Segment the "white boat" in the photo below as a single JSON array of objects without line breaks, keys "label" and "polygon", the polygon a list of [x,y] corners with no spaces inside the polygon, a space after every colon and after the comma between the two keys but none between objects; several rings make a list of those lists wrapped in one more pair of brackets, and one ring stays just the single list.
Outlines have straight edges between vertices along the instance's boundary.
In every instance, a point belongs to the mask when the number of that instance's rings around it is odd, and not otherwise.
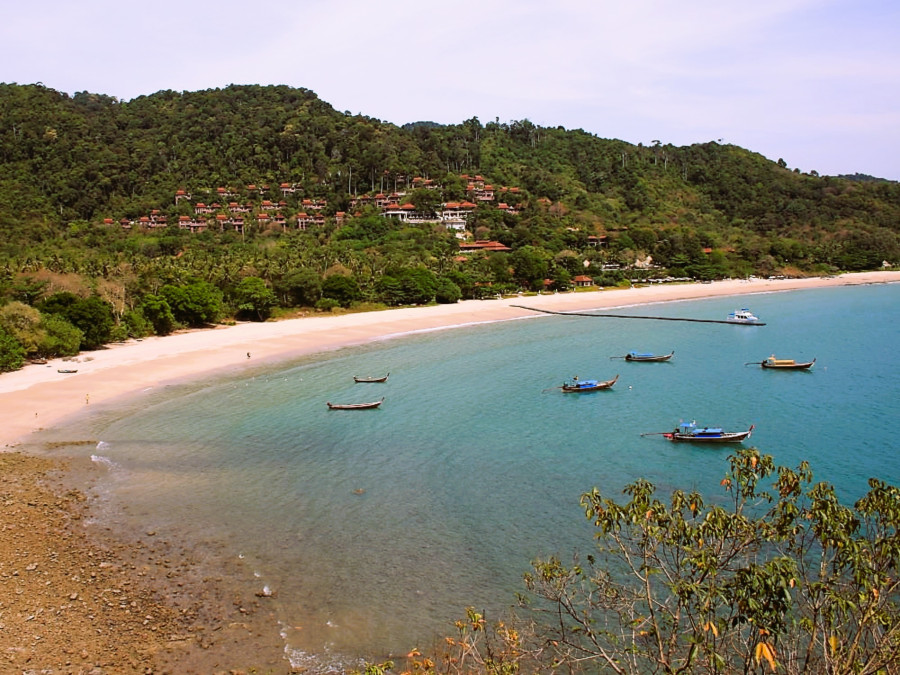
[{"label": "white boat", "polygon": [[727,321],[729,322],[746,324],[759,323],[759,319],[747,308],[743,308],[729,313]]}]

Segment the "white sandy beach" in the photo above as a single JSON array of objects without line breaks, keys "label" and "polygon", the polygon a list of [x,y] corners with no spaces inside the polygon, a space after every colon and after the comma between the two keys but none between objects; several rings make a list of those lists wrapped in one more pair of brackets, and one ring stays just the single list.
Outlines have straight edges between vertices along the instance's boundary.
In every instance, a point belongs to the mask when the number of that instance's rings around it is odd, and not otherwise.
[{"label": "white sandy beach", "polygon": [[[534,314],[515,305],[558,311],[571,311],[658,302],[857,284],[900,282],[900,272],[869,272],[826,278],[771,280],[730,280],[705,284],[657,285],[630,289],[572,293],[462,302],[455,304],[337,315],[315,315],[304,318],[193,331],[112,345],[102,350],[84,353],[72,360],[55,359],[45,365],[30,365],[17,372],[0,374],[0,447],[12,448],[32,432],[55,425],[68,416],[84,411],[84,406],[111,402],[114,398],[225,370],[245,369],[266,363],[410,332],[530,316]],[[77,369],[77,373],[59,374],[60,369]]]}]

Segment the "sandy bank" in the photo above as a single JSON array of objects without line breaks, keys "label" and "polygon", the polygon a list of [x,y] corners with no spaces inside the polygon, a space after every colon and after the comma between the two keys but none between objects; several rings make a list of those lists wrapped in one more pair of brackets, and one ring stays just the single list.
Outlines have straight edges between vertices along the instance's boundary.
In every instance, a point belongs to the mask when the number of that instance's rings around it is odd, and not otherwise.
[{"label": "sandy bank", "polygon": [[[506,320],[532,315],[515,305],[558,311],[571,311],[636,304],[846,285],[900,281],[900,272],[871,272],[824,278],[773,280],[730,280],[705,284],[659,285],[629,289],[522,297],[341,315],[320,315],[278,322],[252,323],[127,342],[94,352],[83,353],[73,361],[54,360],[46,365],[30,365],[19,371],[0,375],[0,447],[11,447],[35,430],[50,427],[69,415],[84,410],[84,406],[110,401],[127,393],[154,388],[175,380],[197,377],[226,369],[243,369],[269,362],[366,342],[386,336],[473,323]],[[60,374],[59,369],[77,369],[78,373]]]}]

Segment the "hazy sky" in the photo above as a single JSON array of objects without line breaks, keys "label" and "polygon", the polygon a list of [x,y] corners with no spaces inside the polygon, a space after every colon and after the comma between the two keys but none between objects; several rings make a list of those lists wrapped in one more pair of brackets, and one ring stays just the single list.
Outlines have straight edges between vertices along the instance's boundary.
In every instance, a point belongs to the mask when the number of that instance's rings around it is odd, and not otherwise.
[{"label": "hazy sky", "polygon": [[129,99],[161,90],[194,91],[236,84],[283,84],[310,89],[338,110],[359,113],[397,124],[422,120],[454,124],[475,116],[483,122],[527,119],[542,126],[563,126],[629,142],[687,144],[720,139],[786,162],[789,167],[822,174],[865,173],[900,181],[900,3],[895,0],[571,0],[483,0],[479,2],[312,0],[253,2],[226,0],[159,0],[140,4],[124,0],[47,1],[6,3],[0,23],[0,82],[39,83],[63,92],[89,91]]}]

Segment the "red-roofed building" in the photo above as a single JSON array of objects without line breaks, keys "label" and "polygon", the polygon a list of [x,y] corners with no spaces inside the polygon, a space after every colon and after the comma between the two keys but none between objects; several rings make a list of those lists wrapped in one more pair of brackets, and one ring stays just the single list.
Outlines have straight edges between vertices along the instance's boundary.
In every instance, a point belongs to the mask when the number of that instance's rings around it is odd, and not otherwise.
[{"label": "red-roofed building", "polygon": [[475,242],[464,242],[459,244],[460,252],[474,252],[478,251],[495,252],[502,251],[507,252],[513,250],[497,241],[477,241]]},{"label": "red-roofed building", "polygon": [[179,216],[178,228],[184,230],[188,230],[192,233],[201,232],[207,230],[208,224],[205,220],[199,219],[193,219],[188,216]]}]

